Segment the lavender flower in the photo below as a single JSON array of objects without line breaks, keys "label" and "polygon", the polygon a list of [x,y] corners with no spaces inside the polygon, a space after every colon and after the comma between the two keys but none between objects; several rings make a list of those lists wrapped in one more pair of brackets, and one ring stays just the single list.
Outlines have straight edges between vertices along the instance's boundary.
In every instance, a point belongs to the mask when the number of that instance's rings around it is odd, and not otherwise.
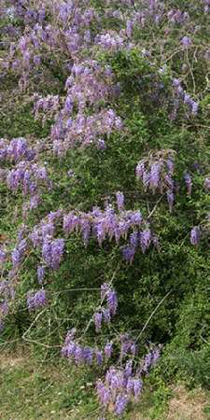
[{"label": "lavender flower", "polygon": [[43,283],[43,281],[45,274],[45,268],[42,266],[38,266],[37,271],[38,283],[41,284]]},{"label": "lavender flower", "polygon": [[193,101],[192,106],[192,115],[195,116],[197,115],[198,111],[199,104],[197,102]]},{"label": "lavender flower", "polygon": [[127,247],[123,247],[122,251],[123,253],[123,257],[127,262],[132,263],[135,255],[135,248],[131,246],[125,246]]},{"label": "lavender flower", "polygon": [[190,197],[192,190],[192,179],[191,177],[187,172],[184,176],[185,183],[187,187],[187,193]]},{"label": "lavender flower", "polygon": [[190,38],[186,36],[184,36],[181,41],[182,44],[187,47],[191,45],[192,42]]},{"label": "lavender flower", "polygon": [[78,365],[82,364],[84,360],[84,356],[82,347],[78,345],[76,345],[75,348],[74,353],[75,359],[75,363]]},{"label": "lavender flower", "polygon": [[102,405],[106,407],[110,402],[111,400],[111,393],[109,389],[105,386],[101,380],[99,380],[98,382],[97,380],[96,388],[98,396]]},{"label": "lavender flower", "polygon": [[142,371],[147,374],[150,368],[152,368],[156,363],[160,356],[160,351],[158,347],[156,347],[148,353],[145,357],[143,362]]},{"label": "lavender flower", "polygon": [[110,309],[108,308],[103,308],[102,310],[103,316],[105,323],[108,323],[109,324],[111,320],[111,316]]},{"label": "lavender flower", "polygon": [[109,359],[111,357],[113,349],[113,344],[112,342],[108,342],[105,346],[104,351],[106,358],[107,359]]},{"label": "lavender flower", "polygon": [[133,382],[133,390],[135,398],[135,400],[137,400],[139,396],[142,391],[143,384],[141,380],[139,379],[134,379]]},{"label": "lavender flower", "polygon": [[63,256],[65,243],[64,240],[65,239],[57,239],[52,242],[51,243],[51,265],[53,269],[59,268],[58,267],[59,265]]},{"label": "lavender flower", "polygon": [[210,190],[210,179],[208,178],[206,178],[204,182],[204,186],[207,192],[208,191]]},{"label": "lavender flower", "polygon": [[197,225],[196,227],[193,227],[191,231],[190,237],[190,241],[192,245],[196,246],[198,245],[200,241],[201,233],[200,229]]},{"label": "lavender flower", "polygon": [[128,360],[125,367],[125,374],[126,378],[130,378],[128,377],[132,376],[132,368],[133,362],[132,360]]},{"label": "lavender flower", "polygon": [[136,169],[136,176],[138,180],[142,179],[144,174],[145,170],[144,162],[142,161],[140,161],[137,166]]},{"label": "lavender flower", "polygon": [[102,351],[98,351],[97,349],[96,353],[96,357],[97,363],[99,366],[102,365],[103,361],[103,352]]},{"label": "lavender flower", "polygon": [[83,357],[85,362],[89,364],[92,364],[93,356],[93,352],[92,348],[89,347],[85,347],[83,350]]},{"label": "lavender flower", "polygon": [[124,209],[124,194],[121,192],[117,192],[116,194],[117,204],[118,210],[121,211]]},{"label": "lavender flower", "polygon": [[46,298],[45,291],[44,289],[41,289],[33,295],[29,294],[28,295],[27,299],[28,309],[31,310],[45,306],[46,302]]},{"label": "lavender flower", "polygon": [[150,186],[154,192],[157,187],[158,187],[160,180],[160,170],[161,168],[159,163],[153,163],[151,167],[151,171],[149,181],[150,179]]},{"label": "lavender flower", "polygon": [[99,332],[101,330],[102,318],[102,313],[98,312],[96,314],[95,312],[94,319],[96,331],[97,332]]},{"label": "lavender flower", "polygon": [[111,315],[113,315],[113,317],[116,313],[118,304],[116,292],[113,290],[114,291],[109,290],[107,294],[107,301],[108,307],[110,311]]},{"label": "lavender flower", "polygon": [[174,200],[174,193],[172,191],[168,190],[167,193],[167,199],[169,207],[169,211],[172,212],[173,208]]},{"label": "lavender flower", "polygon": [[0,263],[3,263],[5,261],[6,257],[6,253],[1,249],[0,250]]},{"label": "lavender flower", "polygon": [[151,241],[151,230],[149,229],[147,229],[143,231],[140,234],[140,242],[141,248],[143,253],[145,253],[145,251],[149,248]]},{"label": "lavender flower", "polygon": [[122,394],[118,395],[115,403],[115,413],[120,416],[122,415],[125,410],[127,405],[129,401],[128,396],[124,394],[125,395]]}]

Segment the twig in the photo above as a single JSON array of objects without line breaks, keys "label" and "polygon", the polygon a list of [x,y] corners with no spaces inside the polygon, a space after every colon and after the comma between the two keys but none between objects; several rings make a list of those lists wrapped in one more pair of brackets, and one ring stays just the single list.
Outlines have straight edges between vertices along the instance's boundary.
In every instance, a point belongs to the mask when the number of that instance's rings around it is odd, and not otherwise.
[{"label": "twig", "polygon": [[158,205],[161,201],[163,197],[163,194],[158,200],[157,202],[150,213],[149,214],[147,218],[147,220],[150,219],[156,210]]},{"label": "twig", "polygon": [[38,342],[38,341],[27,338],[26,337],[26,336],[30,331],[33,326],[34,326],[37,321],[43,314],[47,309],[48,308],[44,308],[35,318],[33,322],[31,324],[27,331],[22,335],[22,339],[28,342],[34,343],[43,346],[41,347],[49,348],[62,347],[59,345],[51,346]]},{"label": "twig", "polygon": [[164,301],[171,293],[171,291],[169,291],[161,300],[151,314],[144,325],[144,326],[137,337],[135,341],[137,342],[140,338],[147,327],[153,316],[154,316],[158,309]]}]

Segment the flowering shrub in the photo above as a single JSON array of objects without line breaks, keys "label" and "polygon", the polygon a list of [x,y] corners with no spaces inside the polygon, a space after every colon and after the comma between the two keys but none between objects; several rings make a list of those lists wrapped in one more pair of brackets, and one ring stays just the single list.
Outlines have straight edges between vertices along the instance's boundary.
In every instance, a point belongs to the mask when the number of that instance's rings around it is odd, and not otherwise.
[{"label": "flowering shrub", "polygon": [[[1,203],[0,214],[2,229],[0,240],[0,341],[13,336],[16,326],[24,339],[29,332],[37,339],[32,341],[41,344],[48,337],[48,346],[62,346],[62,354],[78,366],[86,364],[101,373],[95,390],[103,408],[121,415],[130,402],[135,402],[142,391],[144,379],[160,354],[160,346],[165,345],[169,369],[180,347],[188,358],[195,350],[202,353],[204,344],[209,343],[209,264],[207,252],[209,239],[209,191],[210,187],[208,150],[209,132],[209,51],[207,43],[209,19],[209,1],[197,0],[193,3],[155,0],[67,1],[2,0],[0,7],[0,69],[1,77],[0,98],[0,185]],[[136,349],[140,338],[143,350],[146,343],[150,343],[147,355]],[[77,332],[90,317],[90,323],[80,338]],[[42,328],[29,328],[38,322],[42,323]],[[60,338],[69,330],[63,346]],[[101,293],[101,303],[97,306],[98,293]],[[196,315],[190,316],[192,306]]]}]

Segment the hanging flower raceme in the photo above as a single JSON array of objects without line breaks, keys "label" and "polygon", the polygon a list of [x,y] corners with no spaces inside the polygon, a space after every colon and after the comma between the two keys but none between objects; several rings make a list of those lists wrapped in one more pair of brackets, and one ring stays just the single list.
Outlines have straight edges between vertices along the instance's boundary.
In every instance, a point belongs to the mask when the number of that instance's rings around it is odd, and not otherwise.
[{"label": "hanging flower raceme", "polygon": [[[174,160],[175,152],[172,150],[162,150],[158,152],[152,152],[148,157],[141,160],[138,164],[136,168],[136,174],[137,180],[141,180],[145,191],[149,191],[151,190],[153,194],[159,192],[157,193],[164,194],[166,191],[169,206],[169,210],[172,211],[174,200],[174,182],[173,178],[174,168]],[[149,237],[149,231],[144,235]]]},{"label": "hanging flower raceme", "polygon": [[198,112],[198,108],[199,106],[198,102],[194,101],[190,95],[184,91],[184,90],[179,79],[174,79],[173,81],[173,85],[175,94],[182,102],[184,104],[187,106],[189,111],[192,116],[196,116]]},{"label": "hanging flower raceme", "polygon": [[191,231],[190,237],[190,241],[192,245],[197,246],[199,244],[201,237],[201,231],[199,226],[195,226],[197,227],[193,227]]}]

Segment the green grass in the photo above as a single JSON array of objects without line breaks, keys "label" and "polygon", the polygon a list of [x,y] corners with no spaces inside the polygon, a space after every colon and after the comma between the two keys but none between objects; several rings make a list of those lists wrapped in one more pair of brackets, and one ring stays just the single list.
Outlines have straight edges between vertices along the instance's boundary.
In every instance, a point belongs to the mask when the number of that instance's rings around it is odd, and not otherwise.
[{"label": "green grass", "polygon": [[[33,357],[29,353],[21,352],[17,358],[17,351],[15,356],[11,353],[2,354],[0,358],[0,419],[4,420],[49,419],[61,419],[84,420],[88,419],[99,420],[103,414],[100,409],[95,395],[93,373],[86,370],[80,370],[73,367],[61,359],[53,359],[53,362],[45,362]],[[177,387],[165,388],[165,385],[159,383],[154,387],[148,384],[139,403],[122,418],[128,420],[148,420],[152,419],[167,420],[193,420],[192,413],[195,408],[195,418],[199,420],[210,419],[210,405],[208,395],[201,390],[187,391],[183,386]],[[104,418],[110,420],[114,418],[111,413]]]}]

